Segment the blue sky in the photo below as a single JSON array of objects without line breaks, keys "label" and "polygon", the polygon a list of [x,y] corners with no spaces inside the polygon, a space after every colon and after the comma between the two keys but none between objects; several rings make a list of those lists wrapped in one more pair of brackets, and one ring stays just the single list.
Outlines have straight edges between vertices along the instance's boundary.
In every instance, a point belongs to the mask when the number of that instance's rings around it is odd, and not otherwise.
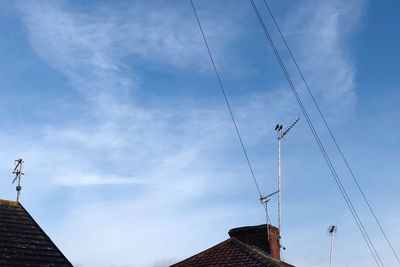
[{"label": "blue sky", "polygon": [[[202,40],[189,1],[7,1],[0,6],[1,101],[0,110],[1,133],[0,196],[6,199],[15,199],[15,189],[11,184],[13,160],[22,156],[26,162],[21,201],[75,266],[164,266],[203,250],[226,239],[229,228],[265,223],[264,215]],[[400,248],[398,203],[400,148],[398,119],[399,115],[400,80],[398,70],[400,37],[398,32],[400,5],[397,1],[352,0],[290,1],[271,1],[271,6],[296,57],[345,153],[395,247]],[[262,191],[265,195],[276,189],[276,138],[273,128],[279,122],[286,124],[301,115],[248,1],[196,1],[201,19]],[[373,260],[324,163],[305,121],[301,121],[283,145],[283,242],[287,248],[284,254],[285,260],[298,266],[327,266],[329,250],[328,226],[335,223],[339,228],[335,252],[335,263],[339,266],[373,266]],[[321,136],[386,266],[394,266],[395,262],[330,141],[289,60],[288,67]],[[276,199],[270,203],[271,222],[276,223]],[[285,59],[287,55],[275,31],[273,36]]]}]

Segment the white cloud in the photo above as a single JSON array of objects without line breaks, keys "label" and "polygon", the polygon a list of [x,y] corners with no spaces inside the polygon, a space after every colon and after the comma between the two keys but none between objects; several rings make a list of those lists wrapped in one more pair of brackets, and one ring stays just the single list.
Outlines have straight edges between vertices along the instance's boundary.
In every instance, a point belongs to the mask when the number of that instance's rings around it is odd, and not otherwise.
[{"label": "white cloud", "polygon": [[141,183],[137,179],[120,177],[106,176],[106,177],[89,174],[83,175],[85,174],[72,173],[74,174],[68,175],[56,176],[55,181],[63,186],[69,186],[92,185],[99,185],[122,184],[120,185],[126,184],[130,184],[134,183],[139,184]]}]

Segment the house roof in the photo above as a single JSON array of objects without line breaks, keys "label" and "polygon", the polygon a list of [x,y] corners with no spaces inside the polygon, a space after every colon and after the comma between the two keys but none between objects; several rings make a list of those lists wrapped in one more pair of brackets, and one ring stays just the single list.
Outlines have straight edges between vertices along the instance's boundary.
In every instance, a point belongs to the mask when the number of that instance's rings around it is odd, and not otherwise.
[{"label": "house roof", "polygon": [[235,266],[258,267],[276,267],[280,266],[289,267],[293,267],[293,266],[271,257],[255,247],[246,244],[233,237],[232,237],[204,251],[178,263],[171,266],[176,267],[180,267],[189,266],[193,267],[218,266],[220,267],[225,266]]},{"label": "house roof", "polygon": [[71,267],[72,265],[25,209],[19,202],[4,200],[0,200],[0,266],[49,266]]}]

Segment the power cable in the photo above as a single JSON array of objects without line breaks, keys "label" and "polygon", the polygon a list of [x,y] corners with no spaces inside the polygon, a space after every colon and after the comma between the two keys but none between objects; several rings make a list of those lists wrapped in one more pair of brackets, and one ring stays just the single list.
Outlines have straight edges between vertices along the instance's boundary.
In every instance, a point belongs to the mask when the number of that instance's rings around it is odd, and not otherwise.
[{"label": "power cable", "polygon": [[[298,95],[297,91],[294,86],[292,82],[280,56],[275,46],[266,26],[261,17],[258,10],[253,1],[251,1],[255,12],[268,38],[276,56],[281,67],[284,72],[286,78],[289,83],[301,109],[306,118],[308,124],[326,161],[344,198],[353,216],[356,221],[359,228],[371,252],[376,260],[375,254],[372,252],[371,247],[375,251],[374,247],[353,206],[341,182],[338,178],[337,174],[323,146],[315,130],[311,121],[301,100]],[[379,255],[377,255],[377,256],[379,260]]]},{"label": "power cable", "polygon": [[375,248],[354,207],[340,179],[337,174],[335,169],[316,131],[310,118],[309,117],[304,105],[301,100],[295,87],[280,56],[279,52],[278,52],[267,28],[253,0],[250,0],[255,13],[260,23],[278,61],[287,80],[307,122],[316,141],[332,174],[335,181],[346,203],[349,208],[364,239],[374,259],[378,266],[384,266],[380,258],[378,253]]},{"label": "power cable", "polygon": [[277,22],[267,1],[268,0],[263,0],[264,3],[286,47],[292,60],[295,65],[298,72],[308,92],[312,99],[312,100],[316,107],[333,141],[351,176],[364,200],[377,224],[387,243],[391,249],[398,263],[400,264],[400,260],[394,248],[388,238],[381,224],[365,194],[360,184],[348,162],[331,129],[325,117],[314,96],[292,52]]},{"label": "power cable", "polygon": [[257,180],[250,161],[243,141],[238,127],[232,110],[225,90],[219,74],[216,67],[215,63],[204,32],[198,15],[195,6],[193,2],[193,0],[191,0],[191,4],[199,27],[206,47],[208,52],[209,57],[211,61],[213,68],[217,78],[226,104],[237,135],[239,140],[248,166],[255,185],[260,198],[261,200],[262,196]]}]

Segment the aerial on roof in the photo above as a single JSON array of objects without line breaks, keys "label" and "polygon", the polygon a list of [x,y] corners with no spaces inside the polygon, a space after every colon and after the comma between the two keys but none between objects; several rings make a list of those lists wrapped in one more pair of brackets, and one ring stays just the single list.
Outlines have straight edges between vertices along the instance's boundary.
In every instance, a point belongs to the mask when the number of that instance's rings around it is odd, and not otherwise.
[{"label": "aerial on roof", "polygon": [[25,209],[19,202],[3,200],[0,200],[0,266],[4,267],[13,266],[51,266],[70,267],[72,265]]},{"label": "aerial on roof", "polygon": [[[195,267],[215,267],[232,266],[255,267],[276,267],[280,266],[285,267],[295,267],[280,260],[278,244],[278,239],[279,233],[277,228],[272,226],[267,227],[264,223],[264,225],[235,228],[229,231],[230,238],[210,248],[176,264],[172,265],[172,267],[184,267],[188,266]],[[269,238],[267,234],[267,228],[270,232]]]}]

